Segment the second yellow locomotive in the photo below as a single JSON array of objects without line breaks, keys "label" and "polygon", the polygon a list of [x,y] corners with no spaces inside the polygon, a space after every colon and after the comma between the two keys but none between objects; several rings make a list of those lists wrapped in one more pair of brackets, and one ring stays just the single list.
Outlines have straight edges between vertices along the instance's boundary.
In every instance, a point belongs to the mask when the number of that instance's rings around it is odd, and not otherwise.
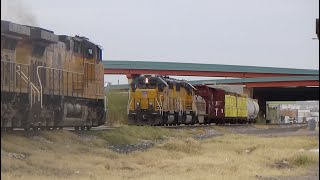
[{"label": "second yellow locomotive", "polygon": [[195,94],[195,88],[190,84],[186,81],[177,80],[166,77],[151,75],[141,75],[133,80],[130,86],[130,95],[128,105],[128,124],[141,125],[164,125],[195,124],[197,120],[196,107],[193,99]]}]

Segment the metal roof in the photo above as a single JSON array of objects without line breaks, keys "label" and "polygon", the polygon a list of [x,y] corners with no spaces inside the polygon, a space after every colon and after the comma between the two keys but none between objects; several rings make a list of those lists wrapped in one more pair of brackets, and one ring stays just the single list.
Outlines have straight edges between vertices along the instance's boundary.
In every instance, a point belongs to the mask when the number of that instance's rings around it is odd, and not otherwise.
[{"label": "metal roof", "polygon": [[212,64],[187,63],[169,62],[161,62],[139,61],[123,61],[108,60],[102,61],[105,69],[126,69],[149,70],[165,70],[188,71],[199,71],[230,72],[253,73],[269,73],[280,74],[313,75],[319,75],[319,70],[309,69],[282,68],[271,67],[249,66],[232,65]]},{"label": "metal roof", "polygon": [[288,77],[272,77],[254,78],[248,78],[230,79],[221,79],[205,80],[189,81],[190,83],[194,85],[201,84],[220,84],[239,83],[260,82],[276,82],[295,81],[319,81],[319,76],[292,76]]},{"label": "metal roof", "polygon": [[[220,79],[206,80],[188,81],[189,83],[193,85],[208,84],[231,84],[236,83],[234,84],[241,83],[260,82],[285,82],[304,81],[319,81],[319,76],[292,76],[288,77],[274,77],[254,78],[248,78],[228,79]],[[129,85],[127,84],[123,84],[121,85],[112,85],[111,84],[110,89],[116,90],[120,90],[129,89]]]}]

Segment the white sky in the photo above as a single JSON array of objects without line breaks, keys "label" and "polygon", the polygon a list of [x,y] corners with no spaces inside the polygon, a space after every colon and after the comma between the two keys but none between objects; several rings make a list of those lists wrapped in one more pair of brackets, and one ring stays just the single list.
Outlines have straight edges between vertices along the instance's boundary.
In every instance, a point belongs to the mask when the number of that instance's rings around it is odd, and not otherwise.
[{"label": "white sky", "polygon": [[[220,64],[243,65],[313,69],[319,69],[319,40],[311,40],[315,36],[315,19],[319,17],[319,0],[89,0],[1,0],[1,19],[11,20],[20,23],[31,23],[52,30],[57,34],[84,35],[104,47],[104,60],[135,60],[158,61],[185,62]],[[125,76],[106,76],[105,80],[114,84],[127,82]],[[209,79],[200,77],[194,78],[182,77],[186,79]]]}]

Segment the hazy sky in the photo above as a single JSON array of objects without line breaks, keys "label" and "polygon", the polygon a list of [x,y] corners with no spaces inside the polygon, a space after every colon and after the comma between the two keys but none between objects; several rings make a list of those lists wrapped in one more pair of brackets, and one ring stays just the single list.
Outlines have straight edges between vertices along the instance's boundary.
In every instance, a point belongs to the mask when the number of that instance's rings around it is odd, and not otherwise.
[{"label": "hazy sky", "polygon": [[[56,34],[83,35],[104,47],[104,60],[137,60],[183,62],[242,65],[249,65],[312,69],[319,69],[319,40],[311,40],[315,36],[315,19],[319,17],[319,0],[89,0],[5,0],[1,0],[1,19],[11,20],[22,23],[29,23],[53,30]],[[120,83],[126,83],[125,78],[116,76],[107,76],[105,80],[115,83],[120,79]]]}]

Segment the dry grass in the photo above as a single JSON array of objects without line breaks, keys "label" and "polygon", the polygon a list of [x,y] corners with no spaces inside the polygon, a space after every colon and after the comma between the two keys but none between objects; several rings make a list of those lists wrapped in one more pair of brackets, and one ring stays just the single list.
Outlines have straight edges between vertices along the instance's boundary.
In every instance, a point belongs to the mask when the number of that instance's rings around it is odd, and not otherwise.
[{"label": "dry grass", "polygon": [[108,108],[107,121],[107,125],[111,126],[115,126],[123,124],[127,124],[127,111],[128,97],[128,93],[122,93],[114,91],[108,91],[106,95],[107,95],[108,101]]},{"label": "dry grass", "polygon": [[107,133],[103,131],[91,131],[87,133],[98,137],[106,141],[110,144],[133,144],[138,143],[138,141],[142,139],[147,140],[163,140],[166,136],[170,136],[173,134],[170,130],[158,127],[142,126],[120,126],[122,127],[107,132]]},{"label": "dry grass", "polygon": [[[40,133],[38,136],[48,141],[45,141],[19,135],[4,135],[1,139],[1,151],[25,154],[26,158],[22,160],[3,156],[1,162],[1,178],[6,179],[113,179],[140,179],[144,180],[183,179],[199,180],[214,179],[255,179],[256,175],[267,177],[274,176],[292,176],[305,174],[308,168],[316,166],[319,162],[318,154],[310,152],[299,152],[299,149],[311,149],[319,147],[318,138],[301,136],[268,138],[230,134],[200,141],[194,140],[191,136],[203,130],[165,130],[157,128],[126,127],[110,132],[99,132],[96,138],[91,135],[86,138],[82,138],[75,134],[63,131]],[[118,154],[105,148],[108,143],[120,143],[111,139],[122,134],[126,137],[133,135],[132,139],[116,139],[122,142],[136,142],[136,139],[156,139],[164,138],[155,131],[166,134],[166,136],[174,136],[150,149],[144,152],[136,152],[129,154]],[[274,164],[284,160],[288,161],[290,167],[278,168]]]}]

